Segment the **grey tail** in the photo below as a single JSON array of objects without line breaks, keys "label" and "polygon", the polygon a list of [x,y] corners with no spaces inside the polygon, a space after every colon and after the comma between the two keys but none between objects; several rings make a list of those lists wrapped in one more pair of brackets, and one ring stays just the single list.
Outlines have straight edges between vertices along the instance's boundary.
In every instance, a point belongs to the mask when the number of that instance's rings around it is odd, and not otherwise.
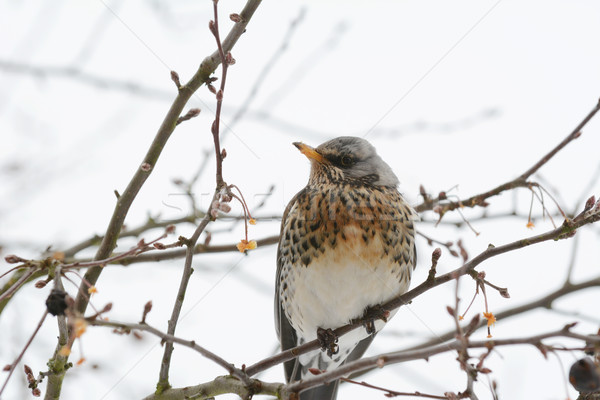
[{"label": "grey tail", "polygon": [[337,396],[337,392],[339,383],[339,380],[337,380],[328,384],[312,388],[307,390],[300,393],[300,400],[336,400]]}]

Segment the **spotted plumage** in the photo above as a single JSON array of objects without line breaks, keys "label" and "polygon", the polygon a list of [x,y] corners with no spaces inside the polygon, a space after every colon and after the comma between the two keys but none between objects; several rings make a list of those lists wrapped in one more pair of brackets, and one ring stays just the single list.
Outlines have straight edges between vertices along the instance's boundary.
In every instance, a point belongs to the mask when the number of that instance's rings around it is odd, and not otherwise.
[{"label": "spotted plumage", "polygon": [[[413,222],[417,216],[397,190],[398,180],[390,168],[377,154],[373,146],[363,139],[352,137],[340,137],[324,143],[315,149],[302,143],[293,143],[312,162],[309,183],[290,202],[284,213],[278,250],[275,304],[276,326],[283,350],[317,338],[317,329],[334,329],[362,316],[367,308],[378,305],[407,291],[416,261]],[[339,338],[339,351],[332,355],[319,351],[308,353],[286,363],[285,368],[287,381],[302,379],[308,375],[308,368],[331,370],[347,360],[357,359],[363,354],[373,337],[364,330],[355,330]],[[335,399],[337,390],[337,382],[301,393],[301,400],[318,399]],[[383,327],[384,321],[375,321],[375,332]]]}]

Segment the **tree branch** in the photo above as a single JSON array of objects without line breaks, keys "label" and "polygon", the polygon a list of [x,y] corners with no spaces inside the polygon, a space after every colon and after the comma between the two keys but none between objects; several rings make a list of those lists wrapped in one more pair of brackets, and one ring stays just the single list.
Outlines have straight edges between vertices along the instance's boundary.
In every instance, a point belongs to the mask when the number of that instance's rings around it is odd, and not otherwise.
[{"label": "tree branch", "polygon": [[251,379],[251,387],[233,377],[223,376],[214,379],[213,381],[193,386],[187,386],[183,388],[172,389],[168,389],[161,393],[155,393],[144,398],[144,400],[166,400],[203,399],[211,399],[219,395],[231,393],[237,394],[243,399],[250,399],[253,395],[257,394],[274,396],[278,398],[283,398],[290,395],[285,390],[285,386],[281,383],[272,383]]},{"label": "tree branch", "polygon": [[[113,214],[102,241],[95,256],[96,260],[108,258],[114,249],[126,216],[139,191],[150,175],[156,164],[161,153],[175,128],[178,119],[191,96],[201,85],[205,83],[221,62],[220,58],[213,55],[206,57],[191,80],[178,89],[178,93],[162,123],[146,155],[125,190],[118,198]],[[223,49],[229,52],[244,31],[251,18],[261,1],[257,0],[248,0],[241,14],[241,20],[235,24],[223,43]],[[86,273],[75,300],[75,308],[79,313],[84,314],[90,299],[86,295],[86,288],[90,285],[95,285],[103,269],[99,265],[90,268]],[[60,388],[64,374],[61,374],[58,379],[53,382],[49,381],[47,390],[60,393]],[[55,356],[50,362],[60,364],[61,370],[65,367],[67,360]]]},{"label": "tree branch", "polygon": [[[336,380],[341,377],[354,373],[360,372],[374,367],[381,368],[386,365],[420,359],[428,359],[432,356],[450,351],[458,351],[465,346],[461,339],[456,339],[450,342],[431,346],[423,349],[411,350],[389,353],[361,359],[345,364],[334,370],[299,381],[287,385],[287,390],[291,392],[298,392],[302,390]],[[544,339],[555,338],[571,338],[590,343],[600,343],[600,335],[583,335],[571,332],[570,329],[573,325],[569,325],[559,330],[532,336],[519,338],[513,338],[501,340],[477,341],[468,341],[468,348],[481,348],[490,349],[498,346],[521,345],[530,345],[539,346]]]},{"label": "tree branch", "polygon": [[451,211],[461,207],[473,207],[484,204],[486,199],[500,194],[505,191],[520,187],[529,187],[531,183],[526,180],[544,165],[557,153],[573,140],[581,136],[581,131],[586,124],[600,111],[600,100],[595,106],[568,136],[537,162],[530,168],[518,177],[508,182],[502,184],[493,189],[481,194],[473,196],[467,199],[453,202],[440,203],[440,201],[446,200],[445,192],[434,199],[426,197],[422,203],[414,207],[418,213],[431,210],[439,204],[439,208],[435,211],[440,214],[440,220],[446,211]]},{"label": "tree branch", "polygon": [[[382,308],[389,311],[396,309],[411,302],[414,298],[435,287],[468,273],[484,261],[492,257],[549,240],[558,240],[568,238],[577,228],[600,220],[600,207],[596,211],[584,218],[578,218],[587,212],[583,212],[573,220],[565,220],[562,226],[542,234],[519,240],[497,247],[491,246],[462,266],[450,272],[425,281],[411,290],[383,304]],[[317,339],[302,345],[292,348],[268,358],[262,360],[247,368],[246,371],[250,377],[268,368],[306,353],[321,348]],[[334,332],[338,337],[363,326],[364,322],[361,318],[349,324],[334,330]]]},{"label": "tree branch", "polygon": [[135,330],[148,332],[160,338],[165,342],[170,343],[176,343],[189,348],[197,352],[206,358],[214,362],[225,369],[229,374],[244,382],[248,381],[247,375],[232,364],[201,346],[198,345],[195,341],[182,339],[171,334],[165,333],[145,323],[127,323],[115,321],[109,321],[95,318],[91,319],[89,318],[85,320],[92,326],[111,327],[121,329],[127,332]]}]

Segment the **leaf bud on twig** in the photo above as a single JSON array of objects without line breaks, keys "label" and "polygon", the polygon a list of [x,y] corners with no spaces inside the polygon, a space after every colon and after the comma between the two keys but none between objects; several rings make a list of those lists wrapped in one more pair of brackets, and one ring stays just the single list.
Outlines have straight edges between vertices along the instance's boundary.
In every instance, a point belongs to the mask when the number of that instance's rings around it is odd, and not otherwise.
[{"label": "leaf bud on twig", "polygon": [[145,162],[141,164],[141,170],[145,172],[149,172],[152,168],[152,165],[148,163]]},{"label": "leaf bud on twig", "polygon": [[591,196],[586,202],[585,206],[584,211],[587,211],[591,209],[594,205],[596,203],[595,196]]},{"label": "leaf bud on twig", "polygon": [[5,261],[10,264],[13,264],[26,261],[27,260],[23,259],[22,258],[15,255],[9,255],[5,257]]},{"label": "leaf bud on twig", "polygon": [[172,71],[170,72],[172,81],[175,83],[177,88],[180,89],[181,87],[180,79],[178,74],[176,71]]},{"label": "leaf bud on twig", "polygon": [[236,13],[233,13],[229,15],[231,21],[236,22],[236,23],[243,22],[243,19],[240,15]]}]

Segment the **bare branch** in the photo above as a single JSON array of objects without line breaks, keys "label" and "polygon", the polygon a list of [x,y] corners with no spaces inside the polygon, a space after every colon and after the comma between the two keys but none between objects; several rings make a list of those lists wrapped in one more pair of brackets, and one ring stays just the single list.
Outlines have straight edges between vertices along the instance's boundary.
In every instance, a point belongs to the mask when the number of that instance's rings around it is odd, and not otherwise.
[{"label": "bare branch", "polygon": [[221,394],[230,393],[236,394],[243,399],[249,399],[253,395],[258,394],[274,396],[278,398],[284,398],[290,395],[285,390],[285,385],[278,383],[272,383],[255,380],[251,380],[251,385],[249,386],[233,377],[226,376],[215,378],[213,381],[193,386],[187,386],[183,388],[172,389],[168,389],[161,393],[155,393],[144,398],[144,400],[174,400],[197,399],[209,399]]},{"label": "bare branch", "polygon": [[[296,382],[287,385],[287,390],[294,392],[331,382],[343,376],[376,367],[380,368],[386,365],[402,362],[420,359],[428,359],[432,356],[450,351],[458,351],[465,345],[460,339],[456,339],[447,343],[440,344],[421,349],[382,354],[376,356],[360,359],[341,366],[334,370]],[[571,332],[570,329],[573,325],[569,325],[559,330],[527,337],[500,340],[478,341],[469,341],[468,348],[472,349],[477,348],[481,348],[488,349],[492,347],[519,345],[531,345],[538,346],[543,340],[553,338],[571,338],[591,343],[600,343],[600,335],[583,335]],[[563,351],[567,348],[561,348]]]},{"label": "bare branch", "polygon": [[[102,241],[95,256],[96,260],[107,259],[115,247],[125,219],[132,204],[141,188],[150,175],[174,129],[183,109],[192,95],[202,84],[206,82],[221,62],[214,54],[204,59],[200,67],[190,81],[180,88],[176,97],[162,123],[145,157],[124,191],[118,198],[112,217]],[[257,0],[249,0],[240,14],[242,18],[241,22],[236,23],[223,42],[223,47],[228,53],[242,34],[255,11],[261,2]],[[85,294],[87,286],[82,283],[75,299],[75,310],[83,315],[87,307],[89,300]],[[84,277],[84,281],[91,285],[95,285],[102,271],[101,265],[89,268]],[[51,390],[59,395],[64,373],[55,382],[48,381],[48,394]],[[59,359],[57,354],[51,362],[56,363],[60,370],[64,370],[67,359]]]},{"label": "bare branch", "polygon": [[[516,241],[497,247],[491,246],[462,266],[445,274],[438,276],[432,280],[428,279],[416,287],[402,295],[380,306],[386,310],[393,310],[409,303],[416,297],[433,288],[468,273],[484,261],[492,257],[545,241],[569,238],[577,228],[600,220],[600,209],[597,212],[586,217],[572,220],[567,220],[558,228],[539,235]],[[320,348],[318,341],[314,340],[303,345],[292,348],[273,356],[260,361],[246,369],[250,377],[261,371],[310,351]],[[363,326],[364,322],[360,319],[348,325],[339,328],[333,331],[338,337]]]},{"label": "bare branch", "polygon": [[243,381],[248,381],[247,375],[242,370],[238,369],[232,364],[201,346],[198,345],[195,341],[182,339],[171,334],[165,333],[145,323],[128,323],[113,321],[109,321],[93,318],[88,318],[87,321],[89,325],[93,326],[117,328],[129,332],[136,330],[148,332],[160,338],[167,343],[176,343],[189,348],[197,352],[206,358],[214,362],[225,369],[227,373]]},{"label": "bare branch", "polygon": [[[7,385],[11,377],[19,362],[20,362],[29,346],[39,331],[39,330],[43,324],[48,313],[46,310],[43,314],[35,329],[22,350],[12,364],[9,365],[8,374],[3,385],[0,389],[0,396],[1,396]],[[6,371],[6,367],[4,370]]]},{"label": "bare branch", "polygon": [[[572,141],[580,136],[583,128],[595,115],[600,109],[600,100],[593,109],[588,114],[566,138],[525,172],[515,179],[500,185],[495,188],[483,193],[471,197],[467,199],[441,204],[436,207],[440,207],[437,211],[440,215],[440,219],[447,212],[463,207],[475,207],[484,204],[487,199],[500,194],[505,191],[521,187],[530,187],[531,183],[526,180],[544,165],[559,151]],[[415,207],[416,212],[421,212],[434,209],[438,203],[446,198],[445,192],[443,196],[439,196],[435,199],[425,199],[425,201]]]}]

